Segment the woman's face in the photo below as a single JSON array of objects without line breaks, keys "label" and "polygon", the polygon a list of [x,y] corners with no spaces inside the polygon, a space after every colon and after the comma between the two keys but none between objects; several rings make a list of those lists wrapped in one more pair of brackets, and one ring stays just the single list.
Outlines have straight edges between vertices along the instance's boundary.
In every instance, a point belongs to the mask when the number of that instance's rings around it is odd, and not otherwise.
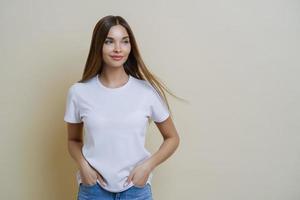
[{"label": "woman's face", "polygon": [[[128,58],[131,48],[129,37],[129,36],[126,30],[123,26],[119,25],[116,25],[111,27],[109,32],[104,42],[102,51],[104,64],[110,67],[121,67],[125,63]],[[114,56],[119,56],[117,57],[112,57]]]}]

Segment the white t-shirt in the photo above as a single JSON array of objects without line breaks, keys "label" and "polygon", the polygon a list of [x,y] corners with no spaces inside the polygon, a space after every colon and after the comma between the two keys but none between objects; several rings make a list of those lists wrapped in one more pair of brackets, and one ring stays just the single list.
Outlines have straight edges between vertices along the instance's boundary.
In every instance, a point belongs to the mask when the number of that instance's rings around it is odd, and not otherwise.
[{"label": "white t-shirt", "polygon": [[[88,163],[102,175],[106,181],[107,185],[104,189],[111,192],[120,192],[129,188],[134,184],[131,182],[125,187],[123,186],[129,175],[135,166],[151,156],[151,154],[145,147],[145,135],[149,124],[148,121],[149,116],[154,122],[161,122],[165,120],[169,117],[169,111],[165,103],[151,84],[147,81],[138,79],[130,75],[126,84],[116,88],[109,88],[103,85],[97,75],[82,83],[75,82],[70,88],[67,95],[66,108],[64,118],[64,122],[77,123],[84,122],[84,144],[82,148],[82,152]],[[81,179],[79,169],[76,174],[78,186],[81,182]],[[153,174],[151,172],[147,181],[150,185]]]}]

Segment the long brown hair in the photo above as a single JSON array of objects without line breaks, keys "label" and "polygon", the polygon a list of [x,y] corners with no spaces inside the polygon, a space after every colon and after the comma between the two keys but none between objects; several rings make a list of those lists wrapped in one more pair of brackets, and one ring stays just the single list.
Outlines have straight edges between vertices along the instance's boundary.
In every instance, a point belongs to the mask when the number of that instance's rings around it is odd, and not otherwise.
[{"label": "long brown hair", "polygon": [[126,73],[138,79],[148,81],[154,88],[163,99],[167,105],[167,106],[171,114],[171,110],[165,94],[164,90],[173,96],[179,98],[174,95],[170,91],[161,80],[157,77],[148,69],[143,61],[141,56],[133,33],[129,25],[123,17],[119,16],[108,15],[99,20],[95,26],[93,33],[89,52],[85,66],[82,78],[79,82],[84,82],[88,80],[101,72],[103,68],[102,48],[105,40],[111,27],[117,25],[122,25],[127,31],[129,35],[129,39],[131,46],[131,51],[126,62],[124,64],[124,69]]}]

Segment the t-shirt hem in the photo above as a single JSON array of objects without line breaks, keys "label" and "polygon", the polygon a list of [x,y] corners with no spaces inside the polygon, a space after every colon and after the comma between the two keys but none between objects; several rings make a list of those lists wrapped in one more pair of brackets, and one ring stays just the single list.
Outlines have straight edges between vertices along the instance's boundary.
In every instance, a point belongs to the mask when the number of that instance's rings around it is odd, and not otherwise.
[{"label": "t-shirt hem", "polygon": [[[112,192],[122,192],[129,189],[130,188],[134,186],[135,185],[131,182],[125,187],[121,189],[117,190],[116,190],[105,188],[101,185],[99,180],[98,179],[96,180],[100,187],[107,191]],[[78,187],[79,187],[81,182],[82,182],[81,179],[79,170],[77,170],[76,174],[76,178]],[[152,185],[151,181],[152,183],[153,172],[151,172],[145,185],[149,183],[151,185]]]}]

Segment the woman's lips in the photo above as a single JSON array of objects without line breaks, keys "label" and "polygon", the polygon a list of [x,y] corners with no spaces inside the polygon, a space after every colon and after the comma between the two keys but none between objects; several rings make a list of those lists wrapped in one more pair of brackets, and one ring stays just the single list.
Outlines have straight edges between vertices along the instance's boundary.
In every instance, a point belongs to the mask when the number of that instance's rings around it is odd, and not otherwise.
[{"label": "woman's lips", "polygon": [[113,60],[119,61],[120,60],[124,57],[122,56],[111,56]]}]

